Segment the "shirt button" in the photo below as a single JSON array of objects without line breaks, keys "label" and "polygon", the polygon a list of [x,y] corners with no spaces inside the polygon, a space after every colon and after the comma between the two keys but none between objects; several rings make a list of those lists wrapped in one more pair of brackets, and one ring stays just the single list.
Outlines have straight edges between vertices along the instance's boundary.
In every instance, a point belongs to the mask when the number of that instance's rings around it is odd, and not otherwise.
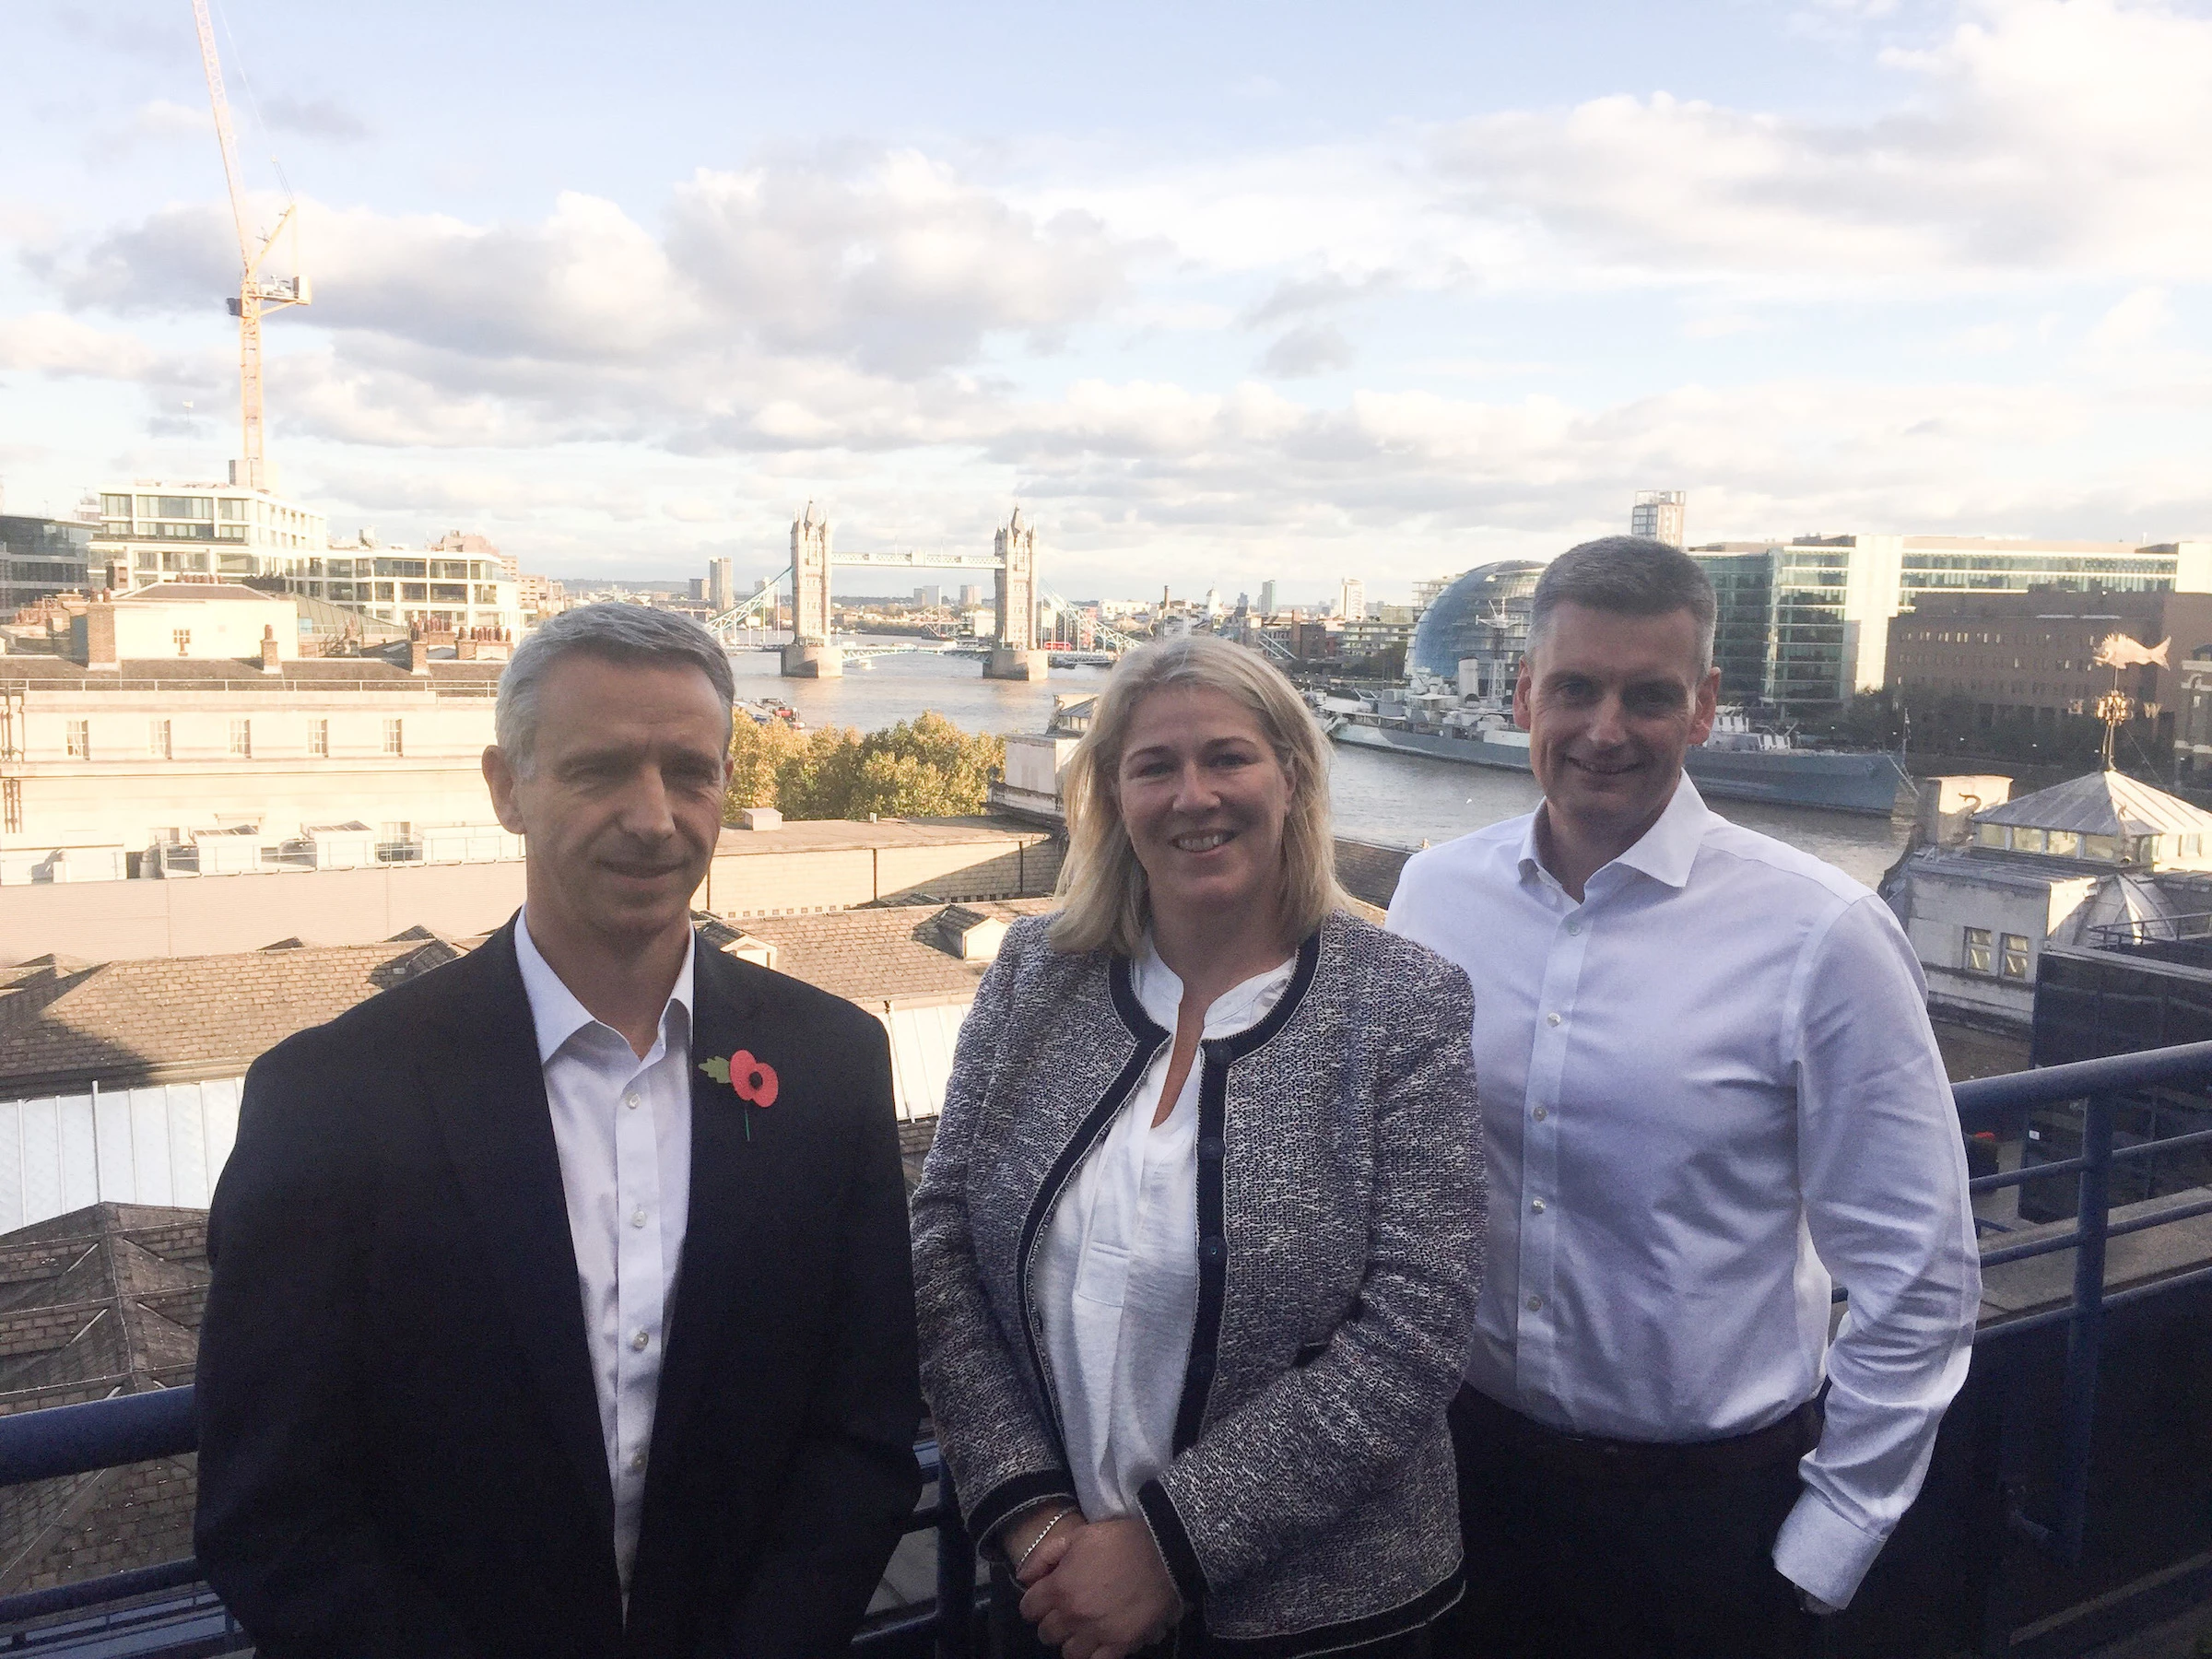
[{"label": "shirt button", "polygon": [[645,1469],[647,1462],[647,1454],[641,1451],[634,1453],[629,1460],[629,1467],[632,1472],[641,1472]]},{"label": "shirt button", "polygon": [[647,1331],[641,1329],[634,1333],[629,1344],[634,1350],[641,1351],[649,1346],[650,1336]]},{"label": "shirt button", "polygon": [[1530,1295],[1526,1300],[1526,1306],[1531,1312],[1540,1311],[1543,1305],[1543,1298],[1539,1295]]},{"label": "shirt button", "polygon": [[631,1110],[636,1110],[641,1103],[641,1098],[640,1094],[633,1091],[625,1096],[625,1106]]},{"label": "shirt button", "polygon": [[1566,932],[1571,935],[1579,935],[1582,925],[1579,920],[1570,920],[1566,924]]},{"label": "shirt button", "polygon": [[630,1218],[632,1227],[641,1228],[645,1225],[647,1218],[647,1212],[644,1207],[641,1206],[634,1210]]},{"label": "shirt button", "polygon": [[1533,1110],[1532,1116],[1535,1121],[1541,1122],[1547,1118],[1547,1112],[1546,1108],[1539,1106]]},{"label": "shirt button", "polygon": [[1561,1024],[1562,1016],[1556,1012],[1550,1012],[1546,1015],[1546,1021],[1547,1025],[1555,1028]]},{"label": "shirt button", "polygon": [[1539,1197],[1532,1201],[1532,1209],[1534,1213],[1540,1214],[1546,1213],[1546,1202]]}]

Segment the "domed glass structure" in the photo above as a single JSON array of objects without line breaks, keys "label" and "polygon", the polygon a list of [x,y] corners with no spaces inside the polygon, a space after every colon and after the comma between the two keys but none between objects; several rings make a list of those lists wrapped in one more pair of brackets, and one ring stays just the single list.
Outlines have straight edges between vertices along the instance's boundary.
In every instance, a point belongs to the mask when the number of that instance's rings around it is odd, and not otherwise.
[{"label": "domed glass structure", "polygon": [[1480,566],[1459,577],[1420,615],[1407,659],[1408,673],[1456,684],[1460,662],[1472,657],[1485,664],[1476,691],[1500,697],[1509,692],[1526,642],[1531,598],[1544,565],[1537,560],[1504,560]]}]

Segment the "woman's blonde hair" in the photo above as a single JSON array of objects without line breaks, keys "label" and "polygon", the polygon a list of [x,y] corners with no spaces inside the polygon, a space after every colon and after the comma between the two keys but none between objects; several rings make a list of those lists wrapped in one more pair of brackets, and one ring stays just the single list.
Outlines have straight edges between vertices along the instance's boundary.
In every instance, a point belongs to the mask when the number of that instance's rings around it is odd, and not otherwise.
[{"label": "woman's blonde hair", "polygon": [[1290,681],[1255,653],[1213,635],[1191,635],[1149,642],[1123,657],[1096,702],[1091,723],[1066,767],[1065,790],[1070,844],[1057,887],[1063,904],[1047,935],[1053,947],[1073,954],[1104,947],[1129,958],[1140,951],[1149,916],[1148,885],[1121,815],[1116,786],[1122,756],[1135,712],[1147,696],[1163,689],[1198,688],[1222,691],[1250,711],[1288,777],[1290,796],[1283,832],[1282,911],[1289,940],[1302,939],[1347,900],[1335,877],[1327,787],[1327,753],[1322,735]]}]

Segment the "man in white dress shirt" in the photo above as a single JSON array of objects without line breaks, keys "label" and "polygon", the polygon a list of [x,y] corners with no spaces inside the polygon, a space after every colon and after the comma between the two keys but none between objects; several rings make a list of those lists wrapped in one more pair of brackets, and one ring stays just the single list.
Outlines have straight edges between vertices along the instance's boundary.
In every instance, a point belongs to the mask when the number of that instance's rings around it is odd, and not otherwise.
[{"label": "man in white dress shirt", "polygon": [[209,1288],[199,1358],[201,1561],[266,1659],[826,1659],[845,1651],[916,1499],[918,1393],[905,1207],[884,1027],[848,1002],[697,944],[688,908],[720,834],[734,684],[723,648],[695,623],[641,607],[605,604],[564,613],[525,641],[503,677],[486,773],[501,822],[529,841],[525,909],[476,951],[279,1045],[248,1075],[237,1144],[211,1207]]},{"label": "man in white dress shirt", "polygon": [[[1658,541],[1616,536],[1569,550],[1540,579],[1514,704],[1545,797],[1536,811],[1417,855],[1403,872],[1389,923],[1465,967],[1477,991],[1473,1040],[1491,1185],[1488,1273],[1465,1388],[1453,1409],[1471,1592],[1462,1627],[1470,1653],[1725,1659],[1805,1652],[1819,1616],[1845,1606],[1923,1480],[1941,1416],[1964,1379],[1980,1298],[1961,1135],[1908,942],[1877,898],[1828,865],[1710,812],[1682,767],[1716,716],[1712,589],[1694,559]],[[1831,1347],[1831,1280],[1850,1300]]]}]

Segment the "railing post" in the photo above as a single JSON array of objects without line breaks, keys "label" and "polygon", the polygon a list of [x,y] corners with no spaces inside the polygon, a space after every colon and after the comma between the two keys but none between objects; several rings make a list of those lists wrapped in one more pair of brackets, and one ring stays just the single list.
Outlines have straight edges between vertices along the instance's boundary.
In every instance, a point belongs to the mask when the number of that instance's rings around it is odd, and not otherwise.
[{"label": "railing post", "polygon": [[2114,1096],[2097,1092],[2085,1100],[2082,1135],[2083,1169],[2078,1177],[2077,1228],[2080,1239],[2075,1265],[2074,1307],[2066,1347],[2059,1511],[2055,1531],[2064,1558],[2070,1566],[2079,1564],[2084,1547],[2088,1478],[2102,1339]]},{"label": "railing post", "polygon": [[936,1535],[936,1596],[935,1653],[938,1659],[970,1659],[974,1650],[974,1623],[976,1553],[961,1515],[949,1468],[940,1465]]}]

